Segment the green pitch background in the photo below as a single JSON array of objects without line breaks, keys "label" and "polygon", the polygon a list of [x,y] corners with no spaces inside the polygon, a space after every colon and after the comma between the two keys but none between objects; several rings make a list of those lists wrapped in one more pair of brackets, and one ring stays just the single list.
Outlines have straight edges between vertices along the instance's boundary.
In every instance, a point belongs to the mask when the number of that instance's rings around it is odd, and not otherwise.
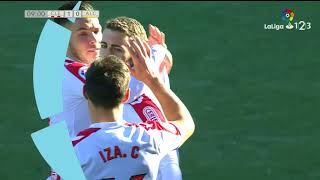
[{"label": "green pitch background", "polygon": [[[196,124],[195,134],[181,149],[181,167],[184,179],[255,180],[311,180],[320,178],[320,116],[319,112],[320,102],[320,88],[319,11],[319,3],[312,2],[165,2],[94,2],[101,15],[100,22],[103,26],[106,19],[122,15],[137,18],[146,28],[150,22],[166,33],[167,44],[174,57],[174,66],[170,76],[172,88],[181,98],[190,109]],[[24,19],[24,9],[57,9],[63,2],[0,2],[1,23],[0,68],[1,95],[0,112],[0,180],[15,180],[19,179],[34,180],[45,179],[49,172],[48,166],[35,147],[29,134],[47,126],[47,122],[40,119],[35,103],[32,78],[33,63],[36,45],[46,19]],[[312,29],[307,31],[287,30],[264,30],[264,24],[281,24],[280,11],[286,7],[295,10],[295,21],[303,20],[312,22]]]}]

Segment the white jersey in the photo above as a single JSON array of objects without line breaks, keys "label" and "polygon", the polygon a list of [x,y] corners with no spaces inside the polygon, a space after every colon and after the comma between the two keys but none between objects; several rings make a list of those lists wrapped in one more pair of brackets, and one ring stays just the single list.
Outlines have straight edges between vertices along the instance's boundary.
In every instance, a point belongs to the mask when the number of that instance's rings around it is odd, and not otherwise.
[{"label": "white jersey", "polygon": [[[87,180],[155,180],[157,177],[160,160],[169,152],[179,147],[182,143],[182,133],[173,123],[162,123],[155,121],[147,121],[144,123],[137,124],[122,121],[118,122],[110,122],[94,123],[87,129],[79,133],[77,137],[74,138],[73,143],[77,157],[83,170]],[[60,175],[54,174],[55,179],[61,179]]]},{"label": "white jersey", "polygon": [[85,175],[88,180],[115,179],[115,180],[144,179],[156,179],[158,172],[160,160],[169,152],[179,147],[182,143],[182,137],[178,128],[174,125],[170,123],[160,123],[156,121],[146,121],[145,123],[135,124],[130,124],[125,122],[101,123],[92,124],[89,129],[86,130],[79,134],[79,135],[73,143],[75,147],[75,151]]}]

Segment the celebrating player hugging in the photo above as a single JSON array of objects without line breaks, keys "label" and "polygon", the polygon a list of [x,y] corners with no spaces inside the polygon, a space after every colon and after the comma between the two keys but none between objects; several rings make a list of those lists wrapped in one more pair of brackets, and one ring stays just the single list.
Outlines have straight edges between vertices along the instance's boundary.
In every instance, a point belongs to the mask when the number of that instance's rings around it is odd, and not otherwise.
[{"label": "celebrating player hugging", "polygon": [[[126,17],[118,17],[107,21],[102,37],[101,27],[97,18],[77,18],[74,23],[65,19],[60,19],[55,22],[67,28],[72,32],[66,57],[63,85],[64,108],[62,112],[50,118],[49,122],[50,126],[64,119],[67,123],[70,136],[76,153],[87,180],[116,179],[182,179],[178,157],[177,150],[192,134],[194,130],[194,122],[188,110],[176,95],[170,90],[168,75],[172,66],[172,57],[165,44],[164,35],[159,29],[151,25],[149,27],[150,36],[148,40],[144,28],[137,20]],[[59,10],[71,10],[77,2],[71,2],[62,6]],[[79,10],[93,10],[92,6],[86,2],[82,2]],[[49,179],[62,179],[53,170]]]}]

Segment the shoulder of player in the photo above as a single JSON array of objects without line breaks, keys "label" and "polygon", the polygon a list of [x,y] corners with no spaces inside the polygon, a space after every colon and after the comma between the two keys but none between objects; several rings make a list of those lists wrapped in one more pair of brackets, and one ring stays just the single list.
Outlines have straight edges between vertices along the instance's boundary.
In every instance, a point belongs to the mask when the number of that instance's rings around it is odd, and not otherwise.
[{"label": "shoulder of player", "polygon": [[86,129],[82,131],[79,133],[78,134],[75,138],[73,138],[72,142],[73,146],[75,146],[86,138],[93,134],[94,133],[101,129],[102,128],[89,128],[87,129]]},{"label": "shoulder of player", "polygon": [[165,116],[163,114],[158,106],[153,99],[150,99],[146,94],[142,94],[134,101],[130,103],[129,103],[132,107],[135,112],[140,118],[142,122],[144,122],[148,120],[152,120],[166,122]]},{"label": "shoulder of player", "polygon": [[142,123],[125,123],[126,126],[133,126],[139,128],[141,128],[147,131],[154,131],[165,132],[170,133],[176,135],[181,135],[180,130],[174,124],[166,122],[164,123],[157,121],[148,120]]},{"label": "shoulder of player", "polygon": [[76,77],[81,81],[84,83],[85,81],[85,74],[88,68],[88,66],[86,64],[70,60],[65,60],[64,66],[66,70],[72,74],[72,75]]}]

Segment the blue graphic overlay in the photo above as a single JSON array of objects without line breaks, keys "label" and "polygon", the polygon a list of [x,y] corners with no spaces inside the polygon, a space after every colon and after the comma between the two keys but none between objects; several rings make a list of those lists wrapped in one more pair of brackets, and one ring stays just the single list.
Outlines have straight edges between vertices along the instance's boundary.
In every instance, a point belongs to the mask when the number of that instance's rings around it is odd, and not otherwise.
[{"label": "blue graphic overlay", "polygon": [[40,36],[36,50],[34,62],[33,72],[33,76],[34,90],[36,102],[38,109],[41,118],[44,119],[58,113],[62,112],[63,108],[62,88],[62,84],[64,63],[65,58],[69,40],[71,35],[71,32],[63,27],[55,23],[50,20],[48,20],[45,25]]},{"label": "blue graphic overlay", "polygon": [[[40,116],[43,119],[47,118],[63,111],[62,83],[64,72],[64,62],[71,34],[69,30],[61,26],[50,20],[48,20],[45,25],[41,33],[36,50],[34,62],[33,76],[34,90],[36,102]],[[80,165],[71,143],[66,123],[63,119],[60,123],[55,124],[31,134],[31,136],[38,150],[45,160],[55,172],[65,180],[84,180],[86,179]],[[82,1],[79,1],[73,10],[78,10]],[[70,19],[73,23],[75,20]]]},{"label": "blue graphic overlay", "polygon": [[[81,3],[81,1],[78,1],[78,2],[73,9],[74,10],[79,10]],[[76,19],[77,18],[71,17],[73,18],[69,18],[67,19],[74,23]]]},{"label": "blue graphic overlay", "polygon": [[35,144],[42,156],[46,161],[63,179],[68,180],[85,180],[85,177],[81,168],[79,162],[73,149],[65,121],[61,121],[61,122],[46,128],[40,130],[31,134],[31,136]]}]

